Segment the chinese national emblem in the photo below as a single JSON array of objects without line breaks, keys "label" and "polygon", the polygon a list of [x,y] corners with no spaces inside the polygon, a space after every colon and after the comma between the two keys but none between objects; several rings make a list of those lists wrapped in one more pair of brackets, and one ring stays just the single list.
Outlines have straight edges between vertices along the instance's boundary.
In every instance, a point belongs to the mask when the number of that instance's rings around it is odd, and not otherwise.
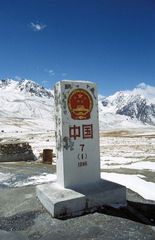
[{"label": "chinese national emblem", "polygon": [[72,119],[79,120],[85,120],[90,118],[90,114],[92,110],[93,106],[93,100],[89,92],[83,89],[75,89],[69,94],[68,101],[68,107],[71,114]]}]

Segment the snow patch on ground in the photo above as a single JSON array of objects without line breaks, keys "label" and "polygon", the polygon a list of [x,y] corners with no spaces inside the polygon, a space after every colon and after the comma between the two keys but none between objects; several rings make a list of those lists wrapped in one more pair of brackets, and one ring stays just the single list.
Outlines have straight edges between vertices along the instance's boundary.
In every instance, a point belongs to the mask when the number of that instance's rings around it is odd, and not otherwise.
[{"label": "snow patch on ground", "polygon": [[113,164],[109,165],[109,161],[108,164],[104,161],[101,161],[101,165],[100,163],[101,169],[111,169],[118,168],[116,169],[123,168],[131,169],[144,170],[153,171],[154,173],[155,169],[155,162],[143,161],[139,162],[139,160],[137,159],[138,162],[131,162],[136,160],[134,159],[135,160],[131,159],[125,159],[124,164],[120,164],[120,161],[117,162],[115,158],[115,165],[113,161]]},{"label": "snow patch on ground", "polygon": [[13,174],[9,173],[0,173],[0,184],[8,180],[13,177]]},{"label": "snow patch on ground", "polygon": [[102,172],[101,174],[101,178],[102,178],[105,180],[112,181],[127,187],[127,188],[132,190],[132,191],[136,192],[145,199],[147,200],[151,200],[155,201],[155,183],[149,182],[146,181],[141,178],[145,178],[145,176],[141,175],[131,175],[114,173],[110,173]]},{"label": "snow patch on ground", "polygon": [[[100,134],[100,146],[101,168],[102,171],[108,171],[103,173],[102,177],[105,179],[116,182],[120,184],[125,184],[126,187],[136,192],[143,197],[150,200],[155,200],[155,186],[153,174],[151,172],[155,172],[155,137],[154,139],[155,132],[153,128],[145,131],[142,129],[138,129],[135,131],[130,131],[127,137],[123,136],[118,132],[116,137],[110,135],[110,136],[106,137],[102,131]],[[38,131],[18,132],[11,133],[7,132],[1,132],[0,140],[3,144],[8,141],[28,141],[32,148],[33,152],[38,159],[40,155],[43,151],[43,149],[53,149],[53,152],[56,153],[54,131],[40,131],[37,127]],[[38,175],[38,173],[30,176],[17,174],[12,174],[12,172],[4,173],[0,173],[0,185],[8,187],[20,187],[24,186],[41,184],[51,182],[56,180],[56,175],[52,174],[44,173]],[[30,123],[31,121],[26,119],[28,126],[32,126]],[[135,175],[137,169],[140,173],[142,175]],[[147,178],[148,175],[151,182],[144,181],[148,178]],[[11,119],[7,123],[11,125],[12,124]],[[129,176],[129,172],[131,173]]]},{"label": "snow patch on ground", "polygon": [[34,185],[45,183],[49,182],[56,181],[56,176],[55,174],[51,174],[43,173],[40,175],[32,176],[27,178],[23,180],[19,180],[17,179],[15,174],[7,173],[8,174],[0,173],[0,184],[4,185],[2,186],[13,187],[20,187]]},{"label": "snow patch on ground", "polygon": [[52,174],[43,173],[42,175],[38,176],[34,176],[30,177],[24,181],[20,181],[16,183],[13,184],[13,187],[20,187],[24,186],[35,185],[49,182],[56,181],[56,175]]},{"label": "snow patch on ground", "polygon": [[147,161],[145,162],[139,162],[133,163],[129,165],[123,165],[119,167],[131,169],[144,170],[155,171],[155,162],[151,162]]},{"label": "snow patch on ground", "polygon": [[[136,192],[145,199],[155,201],[155,183],[149,182],[148,182],[144,180],[145,176],[141,175],[131,175],[114,173],[110,173],[102,172],[101,174],[101,178],[105,180],[111,181],[125,186],[135,192]],[[51,182],[56,181],[56,175],[54,174],[50,174],[44,173],[40,175],[36,176],[32,176],[22,181],[16,181],[14,182],[9,180],[15,180],[15,176],[9,173],[7,174],[0,173],[0,183],[4,185],[4,186],[13,187],[20,187],[32,185],[36,185]]]}]

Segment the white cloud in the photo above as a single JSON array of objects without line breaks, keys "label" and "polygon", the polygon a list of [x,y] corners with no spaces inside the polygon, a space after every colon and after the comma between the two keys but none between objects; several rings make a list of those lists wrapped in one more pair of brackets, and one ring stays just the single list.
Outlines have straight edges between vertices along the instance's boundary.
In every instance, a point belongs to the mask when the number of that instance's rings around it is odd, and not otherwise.
[{"label": "white cloud", "polygon": [[43,29],[47,27],[45,24],[37,23],[35,23],[31,22],[31,27],[33,30],[38,32],[43,30]]},{"label": "white cloud", "polygon": [[65,73],[62,73],[63,78],[64,77],[68,74],[64,72]]},{"label": "white cloud", "polygon": [[22,77],[18,76],[15,76],[15,80],[19,81],[22,80]]},{"label": "white cloud", "polygon": [[140,83],[133,91],[134,93],[139,94],[140,94],[151,101],[153,103],[155,103],[155,87],[153,86],[148,85],[144,83]]},{"label": "white cloud", "polygon": [[136,87],[144,89],[148,86],[143,82],[137,85],[139,86]]},{"label": "white cloud", "polygon": [[55,75],[55,74],[54,70],[50,69],[49,71],[48,69],[48,73],[53,76]]},{"label": "white cloud", "polygon": [[50,76],[55,76],[55,73],[53,69],[44,69],[44,71],[48,73]]}]

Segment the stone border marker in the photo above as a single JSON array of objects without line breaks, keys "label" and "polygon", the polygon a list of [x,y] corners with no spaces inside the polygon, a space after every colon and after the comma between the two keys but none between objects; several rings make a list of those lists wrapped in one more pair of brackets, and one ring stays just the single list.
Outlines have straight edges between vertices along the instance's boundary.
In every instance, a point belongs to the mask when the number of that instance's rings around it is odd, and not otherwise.
[{"label": "stone border marker", "polygon": [[60,185],[67,188],[73,187],[96,182],[100,180],[99,137],[99,131],[98,108],[98,103],[96,89],[95,84],[90,82],[79,82],[61,81],[63,82],[58,82],[55,86],[56,125],[56,138],[57,156],[58,154],[57,163],[57,180]]},{"label": "stone border marker", "polygon": [[95,83],[84,81],[73,81],[65,80],[58,82],[55,86],[55,117],[56,129],[57,167],[57,182],[43,185],[37,187],[37,194],[40,200],[47,210],[55,217],[59,218],[77,216],[95,209],[104,205],[119,204],[126,204],[126,189],[122,186],[111,182],[105,181],[100,179],[100,165],[99,142],[99,131],[98,108],[98,101]]}]

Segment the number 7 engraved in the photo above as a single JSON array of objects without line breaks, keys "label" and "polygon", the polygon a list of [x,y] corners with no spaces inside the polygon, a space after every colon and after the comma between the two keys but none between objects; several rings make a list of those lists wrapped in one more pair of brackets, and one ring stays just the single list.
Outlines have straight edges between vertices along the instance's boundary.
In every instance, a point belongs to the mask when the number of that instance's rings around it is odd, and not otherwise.
[{"label": "number 7 engraved", "polygon": [[80,144],[81,150],[83,152],[85,144],[84,146],[84,144]]}]

